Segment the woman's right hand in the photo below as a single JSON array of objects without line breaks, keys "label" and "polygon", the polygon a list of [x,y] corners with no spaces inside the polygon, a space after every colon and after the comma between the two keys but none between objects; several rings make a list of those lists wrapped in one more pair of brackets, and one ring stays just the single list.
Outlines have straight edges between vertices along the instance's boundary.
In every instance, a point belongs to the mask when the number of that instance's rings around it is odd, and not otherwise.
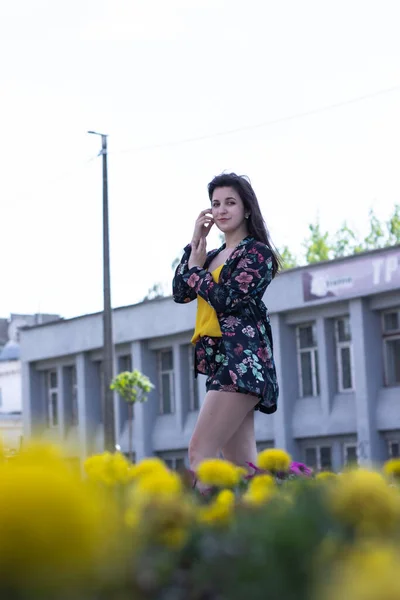
[{"label": "woman's right hand", "polygon": [[192,245],[197,246],[201,238],[206,238],[211,228],[214,223],[214,221],[211,215],[211,209],[207,209],[202,211],[196,221],[192,239]]}]

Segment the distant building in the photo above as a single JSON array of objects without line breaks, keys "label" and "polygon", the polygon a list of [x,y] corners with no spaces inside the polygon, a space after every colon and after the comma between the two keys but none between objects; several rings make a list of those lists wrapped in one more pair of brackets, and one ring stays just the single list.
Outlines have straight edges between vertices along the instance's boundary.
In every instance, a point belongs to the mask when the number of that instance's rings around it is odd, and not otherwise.
[{"label": "distant building", "polygon": [[[399,455],[400,441],[400,246],[285,271],[277,277],[266,293],[265,300],[270,312],[274,339],[274,348],[281,391],[278,412],[272,416],[256,414],[256,432],[259,448],[275,446],[287,449],[296,460],[303,461],[317,469],[338,469],[355,460],[365,463]],[[191,338],[197,304],[175,305],[171,297],[114,309],[115,372],[136,367],[150,377],[156,386],[147,403],[135,407],[134,428],[134,446],[136,459],[151,455],[160,456],[175,467],[182,465],[186,458],[188,444],[204,393],[204,378],[193,379]],[[37,326],[22,331],[21,338],[25,434],[30,435],[34,430],[43,437],[61,439],[69,448],[72,456],[80,452],[83,456],[103,449],[102,346],[102,314],[94,314]],[[125,453],[128,449],[127,409],[123,401],[115,396],[116,440]]]},{"label": "distant building", "polygon": [[4,318],[0,319],[0,436],[4,445],[7,449],[14,450],[18,448],[21,442],[22,434],[22,393],[21,370],[19,340],[20,328],[35,325],[59,318],[55,315],[31,315],[11,314],[9,319]]}]

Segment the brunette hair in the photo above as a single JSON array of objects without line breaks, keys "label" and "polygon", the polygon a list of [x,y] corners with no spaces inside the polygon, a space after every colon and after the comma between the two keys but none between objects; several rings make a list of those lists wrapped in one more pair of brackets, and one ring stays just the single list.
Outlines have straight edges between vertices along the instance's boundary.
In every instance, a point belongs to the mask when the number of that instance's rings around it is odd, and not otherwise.
[{"label": "brunette hair", "polygon": [[272,243],[270,239],[269,233],[261,212],[259,204],[255,193],[248,178],[232,173],[217,175],[208,185],[208,193],[211,202],[215,189],[223,187],[233,187],[240,197],[244,205],[245,210],[249,213],[248,224],[249,235],[268,246],[272,253],[272,267],[273,278],[278,272],[281,267],[281,259],[278,252]]}]

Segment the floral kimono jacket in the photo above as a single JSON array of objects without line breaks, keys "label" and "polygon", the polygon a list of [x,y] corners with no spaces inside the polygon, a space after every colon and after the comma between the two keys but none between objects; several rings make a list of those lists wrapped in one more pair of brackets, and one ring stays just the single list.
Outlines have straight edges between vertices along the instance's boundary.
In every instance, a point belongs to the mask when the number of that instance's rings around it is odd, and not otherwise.
[{"label": "floral kimono jacket", "polygon": [[[214,282],[211,274],[207,269],[212,260],[225,246],[209,252],[203,268],[196,266],[189,270],[188,263],[191,251],[190,243],[185,249],[183,257],[176,270],[173,282],[173,298],[176,303],[186,303],[196,299],[198,294],[215,309],[219,322],[222,335],[222,349],[224,362],[233,373],[239,385],[242,379],[252,376],[254,383],[252,390],[261,398],[256,408],[262,412],[269,414],[276,411],[279,391],[273,355],[273,342],[268,312],[262,300],[265,291],[272,279],[272,253],[266,245],[249,236],[240,242],[223,266],[218,283]],[[195,374],[200,373],[195,360]]]}]

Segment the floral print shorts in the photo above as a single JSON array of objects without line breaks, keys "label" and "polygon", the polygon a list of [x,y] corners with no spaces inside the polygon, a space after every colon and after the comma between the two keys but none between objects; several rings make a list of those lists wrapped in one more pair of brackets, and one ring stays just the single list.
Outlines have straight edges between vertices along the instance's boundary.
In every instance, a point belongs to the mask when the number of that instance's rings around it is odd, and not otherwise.
[{"label": "floral print shorts", "polygon": [[223,339],[219,337],[214,337],[204,336],[197,341],[195,348],[195,369],[197,373],[207,375],[206,386],[206,390],[242,393],[252,395],[262,400],[262,395],[253,389],[253,383],[251,380],[247,382],[242,380],[239,385],[235,374],[229,367]]}]

